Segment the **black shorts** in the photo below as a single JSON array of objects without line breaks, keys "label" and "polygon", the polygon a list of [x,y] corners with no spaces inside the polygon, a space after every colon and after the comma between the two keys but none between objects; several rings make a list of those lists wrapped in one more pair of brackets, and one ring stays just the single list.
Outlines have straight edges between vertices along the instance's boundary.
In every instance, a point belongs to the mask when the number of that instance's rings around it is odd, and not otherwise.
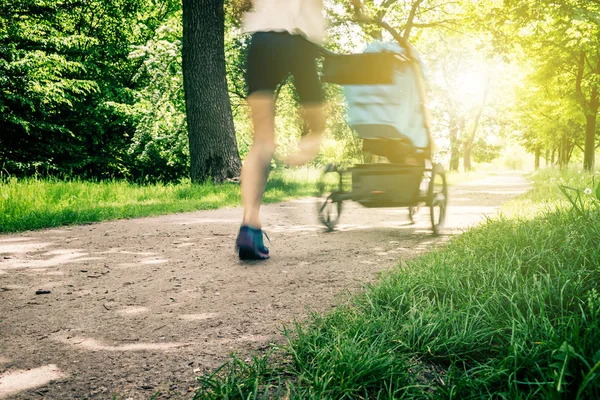
[{"label": "black shorts", "polygon": [[267,91],[274,92],[277,86],[281,83],[291,74],[294,79],[294,86],[302,104],[314,103],[319,104],[323,102],[323,91],[317,70],[315,61],[319,54],[319,47],[301,36],[290,34],[286,32],[256,32],[252,36],[248,51],[247,67],[246,76],[249,94],[260,91]]}]

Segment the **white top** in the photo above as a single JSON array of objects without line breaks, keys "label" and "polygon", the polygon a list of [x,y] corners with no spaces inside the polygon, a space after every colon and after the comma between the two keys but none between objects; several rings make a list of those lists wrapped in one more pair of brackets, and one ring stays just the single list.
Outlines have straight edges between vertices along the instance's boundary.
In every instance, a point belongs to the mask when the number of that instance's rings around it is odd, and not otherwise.
[{"label": "white top", "polygon": [[309,40],[318,44],[322,43],[326,26],[326,22],[323,16],[323,0],[252,0],[254,5],[254,11],[246,13],[243,20],[243,26],[244,32],[258,32],[271,31],[286,32],[303,35]]}]

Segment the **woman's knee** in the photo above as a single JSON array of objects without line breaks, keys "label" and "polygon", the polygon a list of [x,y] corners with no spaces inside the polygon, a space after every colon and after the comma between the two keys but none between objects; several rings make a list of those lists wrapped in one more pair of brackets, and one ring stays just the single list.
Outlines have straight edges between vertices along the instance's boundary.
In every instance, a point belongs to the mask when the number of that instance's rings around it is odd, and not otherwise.
[{"label": "woman's knee", "polygon": [[271,159],[275,153],[277,147],[274,141],[266,140],[254,140],[253,147],[255,151],[261,155],[261,158],[265,158]]}]

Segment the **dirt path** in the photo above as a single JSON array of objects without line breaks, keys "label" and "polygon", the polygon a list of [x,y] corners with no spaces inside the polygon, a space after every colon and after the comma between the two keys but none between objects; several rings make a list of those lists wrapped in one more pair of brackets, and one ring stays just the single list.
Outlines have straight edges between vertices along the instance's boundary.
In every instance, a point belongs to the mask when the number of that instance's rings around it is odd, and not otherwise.
[{"label": "dirt path", "polygon": [[[307,307],[321,312],[330,308],[339,292],[358,288],[365,282],[373,280],[380,271],[419,254],[466,228],[480,222],[483,215],[493,215],[504,201],[528,189],[527,182],[519,175],[505,174],[451,188],[447,235],[437,238],[431,236],[426,212],[416,225],[408,225],[407,209],[366,209],[346,202],[339,231],[327,233],[317,224],[313,199],[306,199],[266,206],[263,212],[265,227],[272,240],[272,258],[264,263],[241,264],[232,250],[241,212],[238,208],[113,222],[0,236],[0,398],[31,399],[112,398],[115,393],[119,399],[147,399],[158,390],[163,394],[158,398],[191,398],[196,376],[221,364],[231,352],[250,353],[280,339],[279,330],[282,324],[307,315]],[[51,291],[46,294],[36,294],[37,290]]]}]

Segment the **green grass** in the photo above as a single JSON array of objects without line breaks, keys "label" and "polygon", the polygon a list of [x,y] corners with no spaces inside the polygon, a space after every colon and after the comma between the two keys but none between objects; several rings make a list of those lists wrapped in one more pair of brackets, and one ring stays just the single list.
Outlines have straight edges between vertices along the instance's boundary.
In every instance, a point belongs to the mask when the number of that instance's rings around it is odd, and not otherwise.
[{"label": "green grass", "polygon": [[542,171],[532,175],[534,190],[507,206],[505,214],[452,240],[448,245],[392,270],[378,282],[333,311],[287,328],[288,345],[248,364],[235,359],[214,374],[201,377],[197,399],[255,399],[287,397],[293,399],[427,399],[600,399],[600,209],[591,196],[582,196],[583,213],[578,213],[560,192],[559,184],[584,190],[593,176],[572,171],[560,175],[554,171]]},{"label": "green grass", "polygon": [[523,217],[527,215],[533,216],[546,212],[551,212],[558,207],[567,210],[573,209],[567,198],[561,191],[560,186],[566,186],[583,190],[587,188],[594,190],[600,182],[599,176],[594,176],[594,174],[573,169],[564,171],[561,173],[551,169],[545,169],[530,174],[530,179],[534,185],[535,189],[520,197],[515,201],[511,202],[503,208],[506,213]]},{"label": "green grass", "polygon": [[[112,181],[94,182],[77,180],[37,179],[21,179],[0,179],[0,233],[16,232],[69,225],[91,223],[109,220],[131,218],[231,207],[240,205],[240,185],[232,183],[218,185],[210,183],[196,185],[192,183],[140,185],[123,181]],[[321,170],[309,168],[275,170],[271,173],[263,203],[274,203],[300,197],[313,196],[316,190],[315,185],[321,174]],[[475,179],[479,174],[449,174],[449,184]],[[337,181],[333,180],[330,186],[334,187]]]},{"label": "green grass", "polygon": [[[240,185],[232,183],[218,185],[210,183],[197,185],[189,183],[173,185],[140,185],[119,181],[98,182],[27,179],[22,180],[10,179],[0,183],[0,232],[14,232],[75,224],[89,223],[115,219],[130,218],[235,206],[240,205]],[[315,182],[321,172],[311,169],[275,170],[271,175],[264,199],[265,203],[279,202],[293,198],[313,195],[315,191]]]}]

